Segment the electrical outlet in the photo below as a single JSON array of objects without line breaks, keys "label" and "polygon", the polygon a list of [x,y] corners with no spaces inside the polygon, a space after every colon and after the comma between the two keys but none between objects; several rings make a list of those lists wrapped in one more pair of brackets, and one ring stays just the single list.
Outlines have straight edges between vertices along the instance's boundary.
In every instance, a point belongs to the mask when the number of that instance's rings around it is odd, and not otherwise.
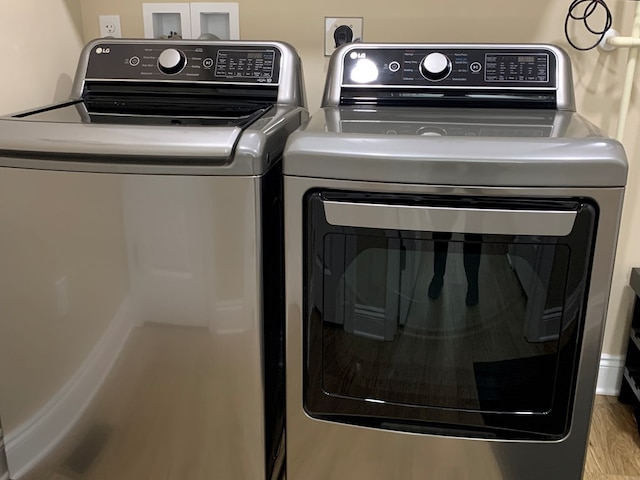
[{"label": "electrical outlet", "polygon": [[100,33],[101,37],[122,38],[120,19],[120,15],[100,15],[99,18]]},{"label": "electrical outlet", "polygon": [[331,55],[335,49],[343,44],[348,43],[361,42],[363,39],[363,17],[325,17],[325,56]]}]

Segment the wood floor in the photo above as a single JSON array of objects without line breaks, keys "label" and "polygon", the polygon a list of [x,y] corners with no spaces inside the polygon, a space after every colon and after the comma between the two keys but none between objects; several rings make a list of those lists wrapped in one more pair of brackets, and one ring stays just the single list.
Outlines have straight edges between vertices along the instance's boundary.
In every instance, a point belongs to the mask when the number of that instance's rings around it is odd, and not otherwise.
[{"label": "wood floor", "polygon": [[632,413],[633,408],[629,406],[620,404],[615,397],[597,396],[595,404],[584,476],[583,480],[640,480],[640,436]]}]

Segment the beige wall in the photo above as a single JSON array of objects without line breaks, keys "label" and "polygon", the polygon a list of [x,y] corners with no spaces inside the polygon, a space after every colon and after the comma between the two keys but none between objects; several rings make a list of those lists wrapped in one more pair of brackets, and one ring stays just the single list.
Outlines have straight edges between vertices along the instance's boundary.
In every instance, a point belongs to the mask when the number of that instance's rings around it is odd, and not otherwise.
[{"label": "beige wall", "polygon": [[[328,59],[323,56],[323,32],[324,16],[364,16],[364,41],[469,42],[544,42],[559,44],[568,50],[572,58],[579,111],[610,134],[614,135],[627,51],[603,53],[597,50],[579,53],[568,46],[563,33],[564,19],[570,1],[548,0],[527,1],[499,0],[472,2],[465,0],[350,0],[326,0],[319,2],[288,0],[240,0],[240,33],[242,39],[265,40],[270,39],[287,41],[296,47],[303,59],[310,109],[315,110],[319,106]],[[640,95],[635,95],[624,141],[631,165],[630,177],[623,224],[605,337],[604,352],[615,355],[624,352],[632,298],[632,294],[627,286],[631,268],[640,264],[640,248],[636,248],[634,240],[640,236],[640,184],[637,178],[636,158],[639,146],[636,140],[640,109]],[[81,0],[84,30],[86,40],[99,36],[97,17],[101,14],[120,14],[124,37],[143,37],[142,0]],[[629,34],[635,3],[624,0],[609,0],[615,19],[614,27],[624,34]],[[587,41],[590,37],[577,37]]]},{"label": "beige wall", "polygon": [[80,0],[0,0],[0,57],[3,63],[0,81],[0,114],[12,112],[48,103],[68,97],[80,50],[83,44],[83,36],[81,20]]}]

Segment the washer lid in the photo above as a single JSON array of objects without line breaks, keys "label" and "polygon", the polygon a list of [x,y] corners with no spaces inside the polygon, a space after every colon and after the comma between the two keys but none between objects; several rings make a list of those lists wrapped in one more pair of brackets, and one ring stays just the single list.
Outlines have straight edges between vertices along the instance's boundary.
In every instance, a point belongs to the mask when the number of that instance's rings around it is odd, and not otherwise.
[{"label": "washer lid", "polygon": [[169,126],[98,123],[77,123],[73,121],[30,121],[18,118],[0,118],[0,167],[114,173],[215,175],[262,175],[281,158],[286,136],[300,125],[308,116],[304,108],[290,106],[273,106],[243,129],[237,126],[178,125]]},{"label": "washer lid", "polygon": [[107,156],[113,159],[120,158],[124,161],[136,157],[171,158],[184,161],[201,159],[216,163],[226,163],[232,156],[234,147],[244,128],[234,118],[232,123],[207,126],[202,118],[139,117],[118,115],[101,115],[97,117],[86,112],[83,102],[74,102],[47,109],[21,114],[16,117],[0,119],[0,151],[2,155],[14,155],[26,157],[43,157],[52,158],[59,155],[92,157]]},{"label": "washer lid", "polygon": [[284,155],[284,174],[289,175],[322,178],[436,185],[551,187],[576,186],[619,187],[626,185],[627,165],[625,153],[620,143],[604,136],[595,126],[575,113],[549,110],[485,110],[343,107],[328,107],[318,112],[307,125],[290,136]]}]

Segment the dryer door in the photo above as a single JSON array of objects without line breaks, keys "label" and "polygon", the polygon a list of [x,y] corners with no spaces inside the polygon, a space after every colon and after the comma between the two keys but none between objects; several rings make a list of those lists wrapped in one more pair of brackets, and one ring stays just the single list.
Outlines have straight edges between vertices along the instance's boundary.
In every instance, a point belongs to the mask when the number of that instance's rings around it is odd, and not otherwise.
[{"label": "dryer door", "polygon": [[305,283],[306,346],[305,409],[312,417],[373,427],[429,433],[446,431],[453,435],[525,439],[558,439],[567,434],[576,372],[575,363],[579,350],[597,213],[596,206],[584,199],[535,200],[514,198],[410,196],[340,192],[314,192],[306,197]]}]

